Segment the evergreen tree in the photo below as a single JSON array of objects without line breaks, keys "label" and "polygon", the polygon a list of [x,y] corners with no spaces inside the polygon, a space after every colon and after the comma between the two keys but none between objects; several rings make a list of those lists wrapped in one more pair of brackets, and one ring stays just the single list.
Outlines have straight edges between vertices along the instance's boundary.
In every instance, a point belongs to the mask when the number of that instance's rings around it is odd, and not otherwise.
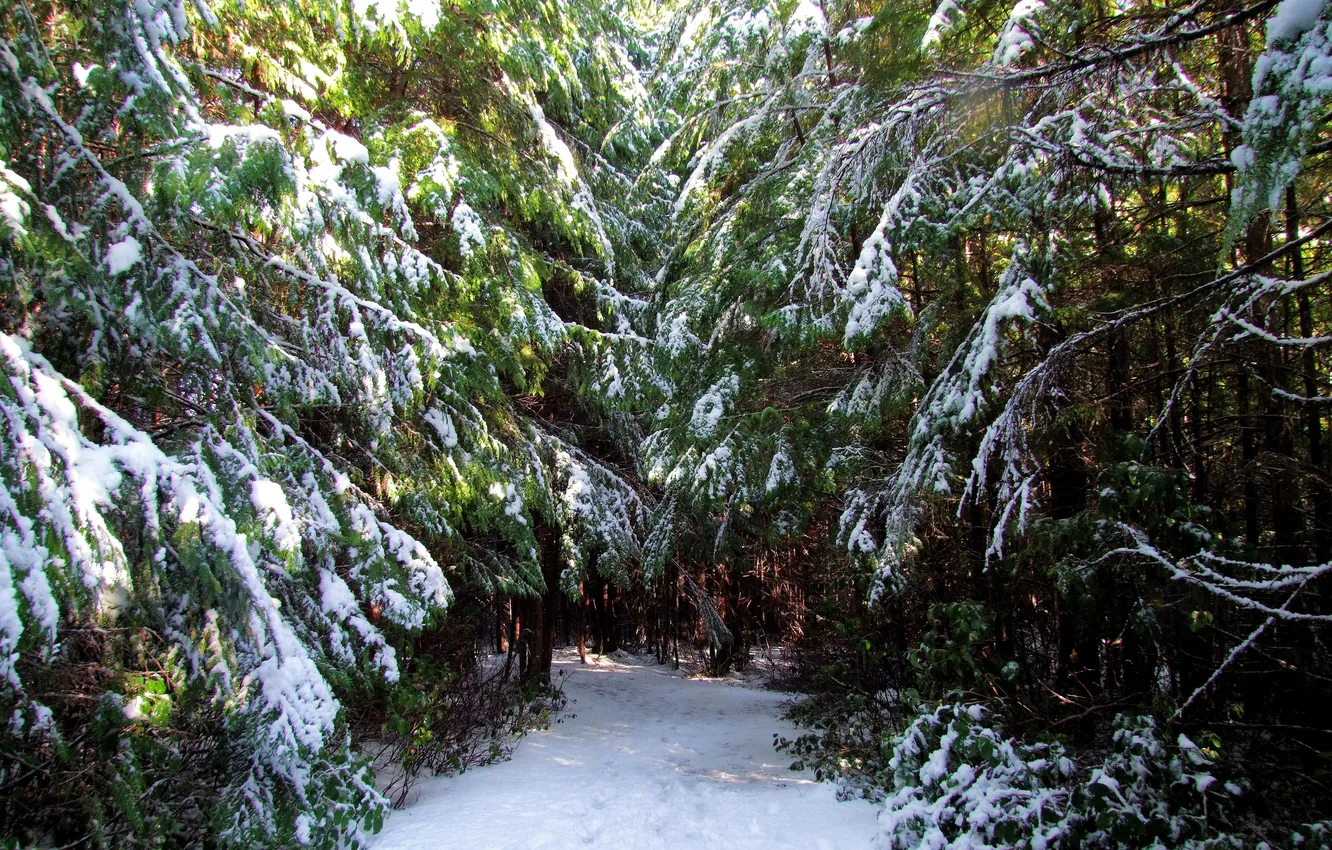
[{"label": "evergreen tree", "polygon": [[[615,288],[639,274],[632,217],[605,208],[603,197],[635,192],[623,169],[651,135],[627,32],[607,10],[585,7],[275,4],[114,3],[15,5],[1,12],[5,326],[4,549],[5,779],[9,786],[94,761],[97,780],[33,811],[31,798],[6,803],[6,829],[17,838],[195,842],[205,828],[222,844],[355,845],[381,821],[383,800],[351,745],[339,698],[411,676],[410,634],[439,621],[459,580],[529,595],[546,593],[562,567],[540,563],[541,526],[563,537],[576,569],[592,540],[615,554],[632,550],[643,503],[617,475],[538,419],[523,399],[540,391],[554,365],[594,359],[619,343],[598,331],[634,308]],[[188,763],[197,782],[163,795],[160,778]],[[71,695],[64,681],[91,661],[99,669]]]}]

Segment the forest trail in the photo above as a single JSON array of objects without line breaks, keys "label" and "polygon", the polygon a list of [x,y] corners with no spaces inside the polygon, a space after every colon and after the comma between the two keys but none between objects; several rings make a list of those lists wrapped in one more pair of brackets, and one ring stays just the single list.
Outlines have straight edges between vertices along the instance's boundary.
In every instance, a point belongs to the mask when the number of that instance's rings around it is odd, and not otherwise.
[{"label": "forest trail", "polygon": [[773,749],[773,733],[790,737],[798,729],[779,717],[789,696],[730,681],[686,679],[679,672],[634,658],[591,658],[585,667],[567,653],[556,656],[555,675],[563,674],[569,705],[563,721],[520,742],[511,761],[467,771],[459,776],[423,780],[414,803],[390,816],[374,845],[375,850],[525,850],[579,848],[614,850],[851,850],[868,849],[876,827],[876,808],[864,801],[837,802],[832,785],[789,770],[790,757]]}]

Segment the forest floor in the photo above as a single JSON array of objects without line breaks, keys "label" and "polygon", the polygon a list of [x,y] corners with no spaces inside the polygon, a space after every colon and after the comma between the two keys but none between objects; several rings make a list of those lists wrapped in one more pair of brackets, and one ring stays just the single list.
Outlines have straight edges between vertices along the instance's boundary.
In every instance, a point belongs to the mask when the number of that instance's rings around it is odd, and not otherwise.
[{"label": "forest floor", "polygon": [[455,776],[422,780],[415,800],[388,818],[374,850],[526,850],[576,848],[639,850],[852,850],[868,848],[876,827],[876,808],[864,800],[838,802],[832,785],[789,770],[790,757],[773,749],[774,732],[791,738],[799,729],[779,717],[790,695],[760,689],[750,680],[686,678],[681,672],[630,656],[594,657],[584,667],[571,652],[556,655],[555,675],[562,678],[569,705],[560,722],[521,741],[511,760]]}]

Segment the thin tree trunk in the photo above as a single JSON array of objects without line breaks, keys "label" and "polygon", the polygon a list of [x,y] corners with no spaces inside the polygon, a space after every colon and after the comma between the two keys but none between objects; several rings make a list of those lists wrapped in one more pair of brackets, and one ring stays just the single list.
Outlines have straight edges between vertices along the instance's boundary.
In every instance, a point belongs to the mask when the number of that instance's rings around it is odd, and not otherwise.
[{"label": "thin tree trunk", "polygon": [[619,650],[619,633],[616,609],[617,590],[613,582],[607,581],[605,585],[605,598],[601,614],[601,627],[603,635],[603,654],[609,654]]},{"label": "thin tree trunk", "polygon": [[1246,541],[1250,547],[1256,551],[1260,545],[1259,502],[1257,477],[1255,473],[1256,447],[1253,435],[1253,427],[1251,411],[1252,403],[1251,398],[1250,379],[1246,365],[1241,364],[1237,382],[1237,397],[1239,412],[1239,425],[1241,432],[1241,443],[1244,484],[1243,493]]},{"label": "thin tree trunk", "polygon": [[498,637],[497,652],[508,653],[510,649],[509,633],[513,620],[512,597],[505,597],[503,603],[498,605],[497,616],[497,633]]},{"label": "thin tree trunk", "polygon": [[583,583],[579,583],[579,598],[577,604],[576,622],[578,635],[578,647],[580,663],[587,664],[586,641],[586,613],[587,601]]},{"label": "thin tree trunk", "polygon": [[679,645],[680,621],[680,599],[679,586],[680,580],[678,568],[673,563],[672,570],[673,613],[672,634],[674,649],[673,667],[678,670],[680,666]]},{"label": "thin tree trunk", "polygon": [[[1332,560],[1332,499],[1324,482],[1325,468],[1322,440],[1322,418],[1317,406],[1307,404],[1304,411],[1305,427],[1308,443],[1309,463],[1314,472],[1312,484],[1313,516],[1313,544],[1315,560],[1321,564]],[[1316,398],[1320,393],[1315,353],[1312,347],[1305,347],[1302,355],[1303,391],[1307,398]],[[1286,190],[1285,226],[1287,243],[1299,239],[1299,211],[1295,187],[1292,183]],[[1296,294],[1301,336],[1311,338],[1314,334],[1311,304],[1307,288],[1300,288]],[[1290,254],[1290,276],[1292,280],[1302,280],[1304,276],[1303,252],[1298,250]]]}]

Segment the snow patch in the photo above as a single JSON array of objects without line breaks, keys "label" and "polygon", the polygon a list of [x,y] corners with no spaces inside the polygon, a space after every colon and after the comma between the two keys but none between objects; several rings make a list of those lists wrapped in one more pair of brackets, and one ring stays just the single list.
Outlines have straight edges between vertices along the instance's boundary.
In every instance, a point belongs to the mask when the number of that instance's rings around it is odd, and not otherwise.
[{"label": "snow patch", "polygon": [[441,13],[441,6],[438,0],[353,0],[353,9],[355,13],[372,32],[382,27],[392,28],[401,26],[404,12],[412,18],[416,19],[425,30],[432,30],[439,24]]},{"label": "snow patch", "polygon": [[732,373],[722,378],[709,388],[695,403],[690,425],[691,434],[697,437],[706,437],[715,432],[720,421],[731,401],[739,391],[739,377]]},{"label": "snow patch", "polygon": [[942,36],[952,29],[958,16],[965,13],[955,0],[942,0],[929,20],[926,32],[922,39],[920,47],[922,52],[927,52],[941,42]]},{"label": "snow patch", "polygon": [[1272,18],[1268,21],[1266,43],[1269,47],[1277,40],[1295,40],[1315,27],[1324,7],[1324,0],[1283,0]]},{"label": "snow patch", "polygon": [[295,520],[291,507],[281,486],[273,481],[265,479],[256,479],[251,485],[250,496],[251,502],[257,513],[264,517],[265,528],[273,534],[274,541],[281,551],[290,552],[299,550],[301,538],[299,523]]},{"label": "snow patch", "polygon": [[139,241],[130,235],[110,246],[107,251],[105,260],[109,273],[113,276],[117,276],[127,271],[142,261],[142,247]]}]

